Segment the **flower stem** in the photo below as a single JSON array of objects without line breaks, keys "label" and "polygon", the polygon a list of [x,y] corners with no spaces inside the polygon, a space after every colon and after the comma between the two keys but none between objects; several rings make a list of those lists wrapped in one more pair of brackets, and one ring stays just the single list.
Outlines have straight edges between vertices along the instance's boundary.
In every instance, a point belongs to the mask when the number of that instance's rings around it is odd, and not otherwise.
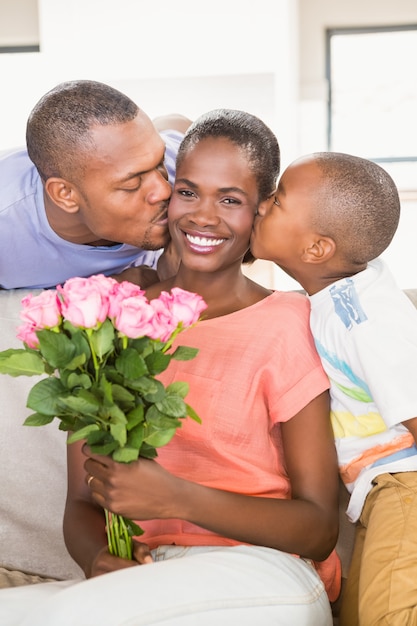
[{"label": "flower stem", "polygon": [[109,552],[113,555],[132,560],[133,554],[133,542],[126,521],[123,516],[112,513],[105,508],[106,528]]},{"label": "flower stem", "polygon": [[93,330],[87,327],[86,332],[87,338],[88,340],[94,367],[95,373],[95,379],[97,383],[99,379],[100,369],[94,347],[91,340],[92,336]]}]

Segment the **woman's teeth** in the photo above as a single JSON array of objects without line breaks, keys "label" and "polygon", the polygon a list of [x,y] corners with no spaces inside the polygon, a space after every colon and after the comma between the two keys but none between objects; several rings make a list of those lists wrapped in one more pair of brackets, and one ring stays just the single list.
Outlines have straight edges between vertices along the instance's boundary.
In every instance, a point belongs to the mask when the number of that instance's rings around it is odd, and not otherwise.
[{"label": "woman's teeth", "polygon": [[211,247],[219,245],[225,241],[225,239],[217,239],[204,237],[194,236],[187,234],[186,235],[187,239],[193,244],[198,246],[205,247]]}]

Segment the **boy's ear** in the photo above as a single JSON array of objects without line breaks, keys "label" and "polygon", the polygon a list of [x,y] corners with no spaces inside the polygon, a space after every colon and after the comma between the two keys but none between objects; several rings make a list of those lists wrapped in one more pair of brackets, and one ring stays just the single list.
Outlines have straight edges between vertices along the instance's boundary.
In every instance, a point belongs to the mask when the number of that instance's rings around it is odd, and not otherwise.
[{"label": "boy's ear", "polygon": [[336,242],[330,237],[319,235],[317,235],[314,241],[310,242],[303,252],[302,259],[305,263],[321,263],[329,261],[334,255],[336,251]]},{"label": "boy's ear", "polygon": [[275,198],[275,191],[273,194],[266,199],[260,202],[257,209],[257,214],[263,215],[267,212],[274,202]]},{"label": "boy's ear", "polygon": [[75,213],[79,210],[78,194],[73,185],[63,178],[52,177],[47,179],[45,186],[46,192],[54,204],[55,204],[67,213]]}]

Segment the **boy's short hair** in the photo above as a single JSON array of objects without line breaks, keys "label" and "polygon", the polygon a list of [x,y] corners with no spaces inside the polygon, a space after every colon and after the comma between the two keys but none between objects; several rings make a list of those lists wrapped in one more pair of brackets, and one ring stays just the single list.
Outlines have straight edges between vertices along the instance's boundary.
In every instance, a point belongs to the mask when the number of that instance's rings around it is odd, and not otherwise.
[{"label": "boy's short hair", "polygon": [[321,152],[312,155],[323,176],[322,182],[317,191],[315,202],[316,217],[313,217],[313,225],[320,230],[322,234],[333,238],[340,252],[352,263],[364,264],[379,256],[389,245],[397,229],[400,215],[400,202],[397,188],[391,176],[381,167],[372,161],[348,154],[335,152]]}]

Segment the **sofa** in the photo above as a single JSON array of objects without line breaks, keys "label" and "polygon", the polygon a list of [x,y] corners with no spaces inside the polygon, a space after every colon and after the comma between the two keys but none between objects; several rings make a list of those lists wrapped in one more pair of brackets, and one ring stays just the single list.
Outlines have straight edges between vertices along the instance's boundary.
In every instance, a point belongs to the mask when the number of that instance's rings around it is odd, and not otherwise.
[{"label": "sofa", "polygon": [[[23,377],[13,378],[7,375],[0,375],[0,417],[1,423],[0,450],[1,467],[0,492],[0,587],[38,582],[50,579],[83,578],[83,573],[66,551],[62,530],[62,522],[66,493],[66,434],[59,430],[56,420],[47,426],[37,427],[23,426],[23,421],[30,411],[26,407],[26,398],[35,381],[34,377]],[[22,298],[30,291],[24,290],[0,290],[0,350],[22,346],[16,338],[16,327],[20,324],[19,316]],[[353,545],[354,527],[348,520],[345,514],[348,497],[347,492],[341,483],[340,496],[340,533],[337,549],[342,562],[342,574],[346,577]],[[417,289],[405,290],[417,308]]]}]

